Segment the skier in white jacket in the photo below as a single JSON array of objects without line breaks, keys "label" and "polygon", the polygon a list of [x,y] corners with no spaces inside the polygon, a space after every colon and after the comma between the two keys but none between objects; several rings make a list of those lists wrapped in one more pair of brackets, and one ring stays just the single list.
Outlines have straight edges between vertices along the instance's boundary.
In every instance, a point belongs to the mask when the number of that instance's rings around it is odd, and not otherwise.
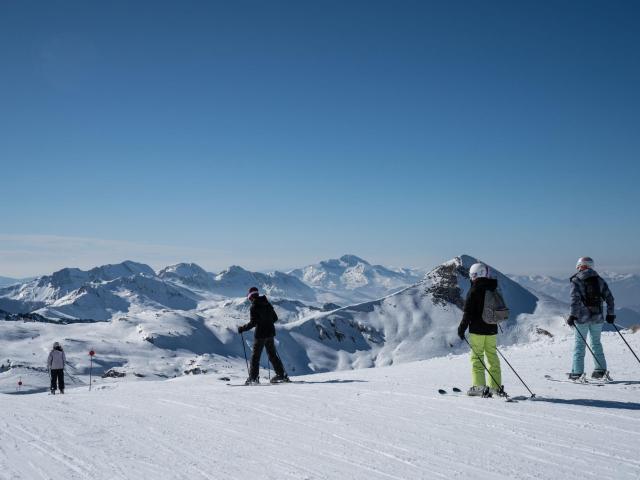
[{"label": "skier in white jacket", "polygon": [[64,384],[64,368],[66,361],[65,354],[59,342],[54,342],[52,351],[49,354],[47,363],[50,374],[51,382],[51,394],[55,394],[57,388],[59,389],[61,394],[64,394],[65,385]]}]

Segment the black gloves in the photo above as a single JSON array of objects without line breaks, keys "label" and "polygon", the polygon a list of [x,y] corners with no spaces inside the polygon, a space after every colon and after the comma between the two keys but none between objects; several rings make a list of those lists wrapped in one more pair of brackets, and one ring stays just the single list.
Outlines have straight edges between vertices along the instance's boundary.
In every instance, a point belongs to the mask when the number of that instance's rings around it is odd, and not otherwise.
[{"label": "black gloves", "polygon": [[572,315],[571,314],[567,320],[567,324],[571,327],[573,327],[575,326],[575,322],[577,319],[577,317]]},{"label": "black gloves", "polygon": [[458,328],[458,335],[461,340],[464,340],[465,338],[466,327],[462,325],[461,324]]},{"label": "black gloves", "polygon": [[244,332],[243,326],[239,326],[238,329],[238,333],[240,334]]},{"label": "black gloves", "polygon": [[612,314],[607,314],[606,317],[606,322],[610,324],[613,324],[616,318],[616,315]]}]

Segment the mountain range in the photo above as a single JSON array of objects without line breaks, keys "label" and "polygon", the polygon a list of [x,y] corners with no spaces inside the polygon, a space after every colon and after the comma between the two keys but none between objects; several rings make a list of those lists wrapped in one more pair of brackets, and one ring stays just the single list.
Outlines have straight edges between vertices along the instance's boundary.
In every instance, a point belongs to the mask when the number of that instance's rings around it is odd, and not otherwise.
[{"label": "mountain range", "polygon": [[[69,268],[0,290],[0,342],[5,359],[0,359],[0,389],[17,375],[32,378],[34,388],[42,388],[47,379],[36,375],[53,341],[62,341],[70,359],[70,381],[85,382],[88,369],[88,349],[99,351],[93,366],[100,375],[114,372],[133,378],[166,378],[190,372],[236,370],[243,365],[243,345],[236,328],[248,320],[248,303],[244,297],[249,286],[258,286],[272,301],[280,318],[277,337],[281,356],[289,373],[296,374],[388,365],[464,351],[456,333],[466,292],[469,287],[468,268],[478,260],[463,254],[423,274],[415,270],[382,267],[350,255],[287,272],[259,273],[232,266],[216,275],[190,262],[173,265],[156,272],[148,266],[131,261],[84,270]],[[570,331],[563,323],[567,305],[551,295],[528,287],[492,268],[513,316],[503,327],[502,344],[533,341],[551,335],[565,335]],[[243,340],[250,343],[250,332]]]}]

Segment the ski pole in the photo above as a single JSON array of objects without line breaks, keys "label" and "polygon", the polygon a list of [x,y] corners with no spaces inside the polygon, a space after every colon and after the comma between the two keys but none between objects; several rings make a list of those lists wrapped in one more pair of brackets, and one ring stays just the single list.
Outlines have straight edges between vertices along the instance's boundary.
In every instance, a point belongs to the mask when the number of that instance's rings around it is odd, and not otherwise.
[{"label": "ski pole", "polygon": [[501,353],[499,349],[498,350],[496,346],[496,350],[501,357],[507,364],[511,369],[513,372],[529,392],[531,394],[531,398],[535,398],[536,396],[529,388],[516,371],[508,361],[505,356]]},{"label": "ski pole", "polygon": [[[471,351],[481,363],[485,370],[489,375],[493,382],[500,387],[500,385],[493,376],[486,365],[485,364],[481,357],[473,351],[473,349],[471,345],[467,339],[465,335],[463,338],[471,350]],[[509,398],[508,394],[504,393],[504,390],[503,392],[507,398]]]},{"label": "ski pole", "polygon": [[92,374],[93,358],[95,354],[95,352],[94,350],[90,350],[89,352],[90,360],[90,378],[89,391],[91,391],[92,385]]},{"label": "ski pole", "polygon": [[242,332],[241,331],[241,336],[244,354],[247,370],[248,374],[247,372],[248,377],[250,374],[249,367],[246,350],[245,342],[244,337]]},{"label": "ski pole", "polygon": [[597,363],[601,370],[605,371],[606,370],[601,364],[595,354],[591,348],[588,344],[585,338],[576,326],[574,328],[580,337],[583,341],[585,345],[592,355],[596,363]]},{"label": "ski pole", "polygon": [[640,363],[640,360],[634,351],[624,337],[620,331],[615,323],[613,325],[615,329],[620,336],[631,352],[639,363]]}]

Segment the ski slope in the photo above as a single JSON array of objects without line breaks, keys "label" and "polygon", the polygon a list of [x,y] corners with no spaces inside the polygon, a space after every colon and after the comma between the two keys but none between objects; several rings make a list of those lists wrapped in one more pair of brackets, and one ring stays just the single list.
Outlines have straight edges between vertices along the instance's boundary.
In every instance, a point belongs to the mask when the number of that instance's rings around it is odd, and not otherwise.
[{"label": "ski slope", "polygon": [[[468,355],[454,355],[388,367],[318,374],[295,378],[306,383],[229,388],[217,375],[186,376],[166,381],[126,382],[99,379],[91,393],[86,388],[68,389],[67,395],[0,395],[0,479],[8,479],[231,479],[470,479],[636,479],[640,477],[640,457],[636,449],[640,436],[640,367],[615,334],[606,333],[603,340],[614,379],[626,381],[601,387],[548,381],[543,374],[561,378],[570,362],[571,338],[557,338],[504,348],[504,352],[540,399],[507,403],[502,400],[438,395],[437,388],[467,387],[470,375]],[[504,382],[511,395],[521,399],[527,392],[503,363]],[[244,372],[236,366],[229,374],[234,384],[244,380]],[[640,334],[625,336],[634,348],[640,349]]]}]

